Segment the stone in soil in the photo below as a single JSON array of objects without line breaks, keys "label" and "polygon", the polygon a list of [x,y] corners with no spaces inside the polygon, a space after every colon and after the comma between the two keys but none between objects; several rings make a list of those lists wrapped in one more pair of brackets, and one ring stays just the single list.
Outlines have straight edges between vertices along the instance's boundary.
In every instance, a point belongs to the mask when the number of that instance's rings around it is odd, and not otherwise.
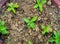
[{"label": "stone in soil", "polygon": [[57,7],[60,9],[60,0],[52,0],[52,3]]},{"label": "stone in soil", "polygon": [[0,8],[5,4],[7,0],[0,0]]},{"label": "stone in soil", "polygon": [[47,3],[47,5],[51,5],[51,0],[49,0]]}]

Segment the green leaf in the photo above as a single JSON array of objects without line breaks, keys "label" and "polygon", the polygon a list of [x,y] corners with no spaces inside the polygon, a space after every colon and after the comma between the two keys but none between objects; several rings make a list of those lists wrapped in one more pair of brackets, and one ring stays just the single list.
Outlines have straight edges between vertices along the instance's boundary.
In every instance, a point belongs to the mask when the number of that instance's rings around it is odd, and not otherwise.
[{"label": "green leaf", "polygon": [[0,20],[0,25],[5,25],[5,22]]},{"label": "green leaf", "polygon": [[5,31],[7,28],[5,26],[1,26],[0,29],[0,31]]},{"label": "green leaf", "polygon": [[36,21],[38,19],[36,18],[38,17],[34,16],[31,21],[32,22]]},{"label": "green leaf", "polygon": [[27,18],[22,19],[27,23],[27,27],[30,28],[35,28],[37,26],[34,25],[34,21],[36,21],[37,17],[35,16],[30,20]]},{"label": "green leaf", "polygon": [[37,0],[37,4],[35,4],[34,8],[39,8],[40,12],[44,11],[43,10],[43,4],[47,3],[46,2],[46,0]]},{"label": "green leaf", "polygon": [[50,42],[54,42],[55,40],[52,36],[49,41]]},{"label": "green leaf", "polygon": [[2,31],[2,33],[3,35],[8,34],[8,31],[4,30],[6,31]]},{"label": "green leaf", "polygon": [[46,0],[43,0],[42,3],[43,4],[47,3],[46,2]]},{"label": "green leaf", "polygon": [[49,33],[50,25],[47,25],[43,30],[42,34]]},{"label": "green leaf", "polygon": [[47,25],[45,28],[47,32],[49,32],[50,26],[51,25]]},{"label": "green leaf", "polygon": [[60,44],[60,40],[59,42],[56,42],[56,44]]},{"label": "green leaf", "polygon": [[46,26],[44,30],[46,31],[44,32],[49,32],[50,26],[49,24],[48,26]]},{"label": "green leaf", "polygon": [[40,4],[40,0],[37,0],[37,4],[39,5]]},{"label": "green leaf", "polygon": [[7,11],[11,11],[11,8],[8,8]]},{"label": "green leaf", "polygon": [[39,8],[39,9],[42,13],[43,10],[42,3],[40,3]]},{"label": "green leaf", "polygon": [[42,24],[41,27],[43,30],[45,28],[44,24]]},{"label": "green leaf", "polygon": [[33,44],[30,40],[28,43],[29,44]]},{"label": "green leaf", "polygon": [[8,7],[7,11],[11,11],[15,14],[16,14],[16,10],[14,10],[20,6],[16,3],[12,4],[14,3],[8,3]]},{"label": "green leaf", "polygon": [[31,28],[35,28],[36,27],[33,22],[32,24],[31,22],[30,27]]},{"label": "green leaf", "polygon": [[5,26],[5,22],[4,21],[0,21],[0,33],[4,34],[2,35],[7,34],[8,30],[7,32],[7,27]]},{"label": "green leaf", "polygon": [[14,8],[18,8],[19,6],[16,2],[13,6]]},{"label": "green leaf", "polygon": [[29,23],[31,21],[27,18],[22,19],[27,23]]},{"label": "green leaf", "polygon": [[56,38],[58,35],[59,34],[55,31],[53,32],[55,36]]},{"label": "green leaf", "polygon": [[38,4],[36,4],[35,3],[34,8],[38,8]]},{"label": "green leaf", "polygon": [[16,11],[13,7],[12,9],[13,13],[17,14],[16,13]]},{"label": "green leaf", "polygon": [[60,34],[55,31],[53,31],[54,35],[54,36],[50,38],[51,43],[52,42],[56,42],[56,44],[60,44]]}]

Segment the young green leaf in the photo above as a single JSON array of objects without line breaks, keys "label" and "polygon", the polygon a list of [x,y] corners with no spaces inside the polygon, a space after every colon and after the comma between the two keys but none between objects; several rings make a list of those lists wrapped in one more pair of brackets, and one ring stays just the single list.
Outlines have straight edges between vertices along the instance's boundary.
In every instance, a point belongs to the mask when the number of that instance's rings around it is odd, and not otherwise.
[{"label": "young green leaf", "polygon": [[45,27],[43,23],[41,26],[42,29],[45,29]]},{"label": "young green leaf", "polygon": [[43,34],[47,33],[45,32],[49,33],[50,25],[49,25],[45,27],[42,33]]},{"label": "young green leaf", "polygon": [[55,40],[52,36],[49,41],[50,42],[54,42]]},{"label": "young green leaf", "polygon": [[13,13],[16,14],[16,10],[13,8],[11,8]]},{"label": "young green leaf", "polygon": [[[60,44],[60,34],[55,31],[52,33],[54,33],[53,37],[50,38],[49,42],[55,42],[57,43],[55,44]],[[53,40],[54,41],[52,41],[52,40]]]},{"label": "young green leaf", "polygon": [[44,0],[42,2],[42,4],[44,4],[48,1]]},{"label": "young green leaf", "polygon": [[11,11],[11,8],[8,8],[7,11]]},{"label": "young green leaf", "polygon": [[6,31],[2,31],[2,34],[5,35],[9,33],[9,32],[5,30]]},{"label": "young green leaf", "polygon": [[34,8],[39,8],[40,12],[44,11],[43,10],[43,6],[46,2],[46,0],[37,0],[37,4],[34,5]]},{"label": "young green leaf", "polygon": [[35,15],[31,20],[31,22],[33,22],[37,20],[37,17]]},{"label": "young green leaf", "polygon": [[0,25],[4,25],[5,23],[5,22],[0,20]]},{"label": "young green leaf", "polygon": [[37,4],[39,5],[41,1],[42,0],[37,0]]},{"label": "young green leaf", "polygon": [[4,36],[4,34],[8,34],[7,27],[5,26],[5,22],[4,21],[0,21],[0,34],[1,32]]},{"label": "young green leaf", "polygon": [[49,33],[50,25],[44,26],[43,24],[41,25],[42,31],[43,36],[45,33]]},{"label": "young green leaf", "polygon": [[55,31],[53,32],[56,37],[57,37],[58,33]]},{"label": "young green leaf", "polygon": [[42,13],[43,9],[42,2],[41,4],[40,2],[39,9]]},{"label": "young green leaf", "polygon": [[16,2],[13,7],[18,8],[19,6]]},{"label": "young green leaf", "polygon": [[29,28],[33,28],[32,29],[36,27],[34,23],[37,19],[37,17],[35,15],[31,20],[27,18],[22,19],[27,23],[27,27]]},{"label": "young green leaf", "polygon": [[35,3],[34,8],[38,8],[38,4],[36,4]]},{"label": "young green leaf", "polygon": [[33,44],[30,40],[28,43],[29,44]]},{"label": "young green leaf", "polygon": [[16,9],[20,6],[16,3],[12,4],[14,3],[8,3],[8,5],[7,3],[8,7],[7,11],[11,11],[15,14],[16,14],[16,10],[14,9]]},{"label": "young green leaf", "polygon": [[34,23],[32,23],[29,25],[31,28],[35,28],[36,27]]},{"label": "young green leaf", "polygon": [[27,18],[24,18],[24,20],[27,24],[28,23],[31,21]]}]

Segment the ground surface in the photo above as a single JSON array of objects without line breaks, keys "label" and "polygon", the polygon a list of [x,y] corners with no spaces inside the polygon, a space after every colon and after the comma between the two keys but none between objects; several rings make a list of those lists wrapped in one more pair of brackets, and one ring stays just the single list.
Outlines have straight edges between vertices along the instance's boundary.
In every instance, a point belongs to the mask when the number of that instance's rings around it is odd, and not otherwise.
[{"label": "ground surface", "polygon": [[[50,35],[51,37],[51,33],[49,34],[46,35],[48,36],[43,36],[41,33],[40,25],[42,24],[42,23],[46,25],[49,24],[51,25],[51,27],[50,31],[57,30],[55,31],[59,31],[60,27],[60,19],[56,17],[59,15],[57,8],[53,5],[51,3],[50,6],[48,1],[46,5],[44,5],[44,9],[42,13],[39,13],[41,12],[37,9],[35,9],[33,8],[35,3],[36,3],[36,0],[15,0],[11,2],[16,3],[18,3],[20,7],[17,9],[17,14],[15,15],[11,12],[7,12],[6,10],[7,6],[5,6],[2,8],[2,12],[0,14],[0,19],[4,20],[5,21],[7,26],[10,33],[6,40],[5,39],[5,44],[28,44],[29,39],[30,40],[34,43],[32,44],[52,44],[48,42]],[[29,29],[27,28],[24,21],[23,20],[24,17],[32,18],[33,16],[37,16],[37,21],[35,23],[37,27],[35,30]]]}]

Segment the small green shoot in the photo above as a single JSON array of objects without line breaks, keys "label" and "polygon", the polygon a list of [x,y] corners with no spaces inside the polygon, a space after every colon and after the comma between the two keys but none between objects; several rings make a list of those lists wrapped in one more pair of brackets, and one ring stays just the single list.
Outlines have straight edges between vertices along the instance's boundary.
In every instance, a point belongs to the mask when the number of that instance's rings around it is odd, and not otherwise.
[{"label": "small green shoot", "polygon": [[47,33],[49,33],[50,25],[44,26],[43,24],[41,25],[42,33],[43,35]]},{"label": "small green shoot", "polygon": [[0,33],[4,34],[2,35],[8,34],[7,27],[5,26],[5,22],[0,20]]},{"label": "small green shoot", "polygon": [[29,41],[28,44],[33,44],[32,41]]},{"label": "small green shoot", "polygon": [[50,38],[49,42],[56,42],[56,44],[60,44],[60,34],[55,31],[52,33],[54,33],[53,37]]},{"label": "small green shoot", "polygon": [[34,23],[37,19],[37,17],[35,15],[31,20],[27,18],[24,18],[24,20],[27,24],[27,27],[30,28],[36,28],[35,24]]},{"label": "small green shoot", "polygon": [[43,9],[43,4],[47,3],[46,2],[46,0],[37,0],[37,4],[34,5],[34,8],[39,8],[39,9],[42,13]]},{"label": "small green shoot", "polygon": [[16,14],[16,10],[14,9],[16,9],[20,6],[16,3],[12,4],[14,3],[8,3],[8,7],[7,11],[11,12],[9,11],[11,11],[15,14]]}]

